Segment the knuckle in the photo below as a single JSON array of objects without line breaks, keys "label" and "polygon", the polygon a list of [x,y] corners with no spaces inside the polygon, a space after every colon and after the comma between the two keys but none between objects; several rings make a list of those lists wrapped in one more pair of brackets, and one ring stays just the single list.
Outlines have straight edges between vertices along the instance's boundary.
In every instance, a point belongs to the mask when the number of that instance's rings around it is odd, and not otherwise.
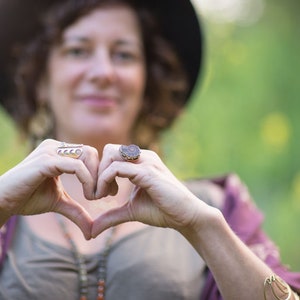
[{"label": "knuckle", "polygon": [[105,145],[103,149],[103,152],[108,153],[106,152],[110,152],[113,148],[113,144],[109,143]]},{"label": "knuckle", "polygon": [[46,147],[50,145],[54,145],[52,144],[56,141],[52,139],[46,139],[42,141],[39,146],[44,147]]},{"label": "knuckle", "polygon": [[85,157],[88,156],[98,157],[98,150],[97,152],[96,148],[93,147],[88,145],[85,145],[83,146],[84,148],[83,152]]}]

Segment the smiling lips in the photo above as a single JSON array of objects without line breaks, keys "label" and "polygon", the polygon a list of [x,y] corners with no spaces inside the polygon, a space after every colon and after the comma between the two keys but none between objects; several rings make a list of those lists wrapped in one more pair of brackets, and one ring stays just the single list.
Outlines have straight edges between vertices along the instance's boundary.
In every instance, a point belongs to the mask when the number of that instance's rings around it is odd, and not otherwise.
[{"label": "smiling lips", "polygon": [[107,109],[115,107],[117,103],[116,97],[114,97],[106,95],[99,95],[92,94],[88,95],[85,95],[78,97],[79,101],[86,105],[90,106],[96,109]]}]

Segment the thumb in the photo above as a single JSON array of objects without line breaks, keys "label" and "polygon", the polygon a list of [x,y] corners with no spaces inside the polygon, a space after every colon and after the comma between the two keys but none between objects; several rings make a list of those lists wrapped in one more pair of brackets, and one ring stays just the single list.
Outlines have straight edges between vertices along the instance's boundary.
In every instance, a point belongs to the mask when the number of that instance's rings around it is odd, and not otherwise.
[{"label": "thumb", "polygon": [[93,222],[92,218],[91,217],[87,211],[77,202],[72,199],[69,195],[65,194],[62,198],[63,198],[62,201],[59,201],[59,206],[56,212],[61,214],[63,215],[74,223],[79,227],[83,234],[86,240],[92,239],[91,238],[91,233]]},{"label": "thumb", "polygon": [[92,225],[91,234],[91,238],[95,238],[101,233],[105,230],[113,226],[130,221],[134,221],[130,216],[129,212],[126,206],[122,206],[124,207],[120,207],[109,210],[102,214],[97,218],[94,221]]}]

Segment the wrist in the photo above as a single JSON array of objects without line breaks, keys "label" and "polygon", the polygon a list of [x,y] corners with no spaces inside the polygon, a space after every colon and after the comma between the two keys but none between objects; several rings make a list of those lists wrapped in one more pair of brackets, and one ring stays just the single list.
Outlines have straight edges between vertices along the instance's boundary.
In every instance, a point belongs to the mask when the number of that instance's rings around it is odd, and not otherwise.
[{"label": "wrist", "polygon": [[228,226],[220,210],[217,208],[204,204],[198,199],[199,203],[199,207],[194,210],[194,215],[188,226],[180,229],[181,234],[195,247],[198,252],[202,252],[205,248],[209,248],[214,239],[219,239],[226,230]]}]

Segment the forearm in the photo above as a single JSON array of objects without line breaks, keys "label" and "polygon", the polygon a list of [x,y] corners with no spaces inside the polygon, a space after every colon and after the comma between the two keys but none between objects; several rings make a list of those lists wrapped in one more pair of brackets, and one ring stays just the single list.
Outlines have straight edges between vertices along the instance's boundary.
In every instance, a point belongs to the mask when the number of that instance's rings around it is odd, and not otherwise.
[{"label": "forearm", "polygon": [[[196,222],[192,228],[183,233],[206,262],[209,268],[212,273],[220,291],[224,299],[232,300],[237,299],[249,300],[258,299],[264,299],[264,280],[273,273],[271,269],[252,252],[232,231],[220,212],[216,209],[211,208],[206,216],[208,216],[206,221],[201,220],[201,226],[198,227]],[[266,299],[276,299],[271,296]]]}]

